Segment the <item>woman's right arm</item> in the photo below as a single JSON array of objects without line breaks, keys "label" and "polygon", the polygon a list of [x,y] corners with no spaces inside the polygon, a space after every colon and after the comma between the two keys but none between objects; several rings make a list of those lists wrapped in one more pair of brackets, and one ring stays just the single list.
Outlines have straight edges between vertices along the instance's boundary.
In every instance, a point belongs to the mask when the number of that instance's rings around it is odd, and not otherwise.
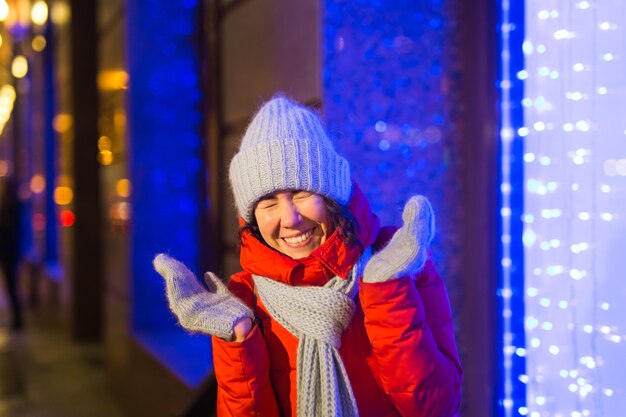
[{"label": "woman's right arm", "polygon": [[[279,415],[277,401],[270,381],[269,372],[270,366],[268,352],[260,329],[254,323],[251,330],[242,341],[229,342],[213,336],[213,355],[215,371],[218,386],[217,413],[219,417],[232,416],[266,416],[271,417]],[[254,311],[256,302],[256,298],[254,294],[253,283],[249,274],[240,273],[232,276],[227,288]]]}]

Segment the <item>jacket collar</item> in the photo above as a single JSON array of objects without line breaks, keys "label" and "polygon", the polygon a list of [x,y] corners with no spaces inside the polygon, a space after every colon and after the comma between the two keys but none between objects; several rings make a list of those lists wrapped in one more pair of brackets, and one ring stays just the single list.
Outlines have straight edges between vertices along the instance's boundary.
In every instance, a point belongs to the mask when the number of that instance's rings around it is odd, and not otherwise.
[{"label": "jacket collar", "polygon": [[[362,249],[356,245],[350,246],[342,240],[337,230],[319,247],[308,256],[301,259],[293,259],[271,248],[256,238],[249,230],[242,232],[240,255],[241,266],[248,273],[267,277],[293,286],[312,285],[323,285],[331,278],[336,275],[346,279],[352,267],[361,255]],[[353,180],[352,187],[352,194],[348,205],[348,209],[356,219],[359,226],[357,237],[364,249],[369,246],[376,240],[379,229],[379,220],[372,211],[366,198]]]}]

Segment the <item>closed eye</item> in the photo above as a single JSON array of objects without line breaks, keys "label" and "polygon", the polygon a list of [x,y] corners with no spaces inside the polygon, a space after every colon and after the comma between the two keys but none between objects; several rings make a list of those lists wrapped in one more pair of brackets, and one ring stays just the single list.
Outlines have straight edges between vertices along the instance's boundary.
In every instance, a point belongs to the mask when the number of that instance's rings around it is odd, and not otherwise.
[{"label": "closed eye", "polygon": [[269,202],[265,204],[260,204],[258,207],[258,209],[264,210],[272,208],[276,206],[276,203],[270,202]]},{"label": "closed eye", "polygon": [[310,197],[313,193],[308,191],[298,191],[294,193],[294,199],[302,199]]},{"label": "closed eye", "polygon": [[257,204],[257,209],[261,209],[262,210],[271,208],[276,206],[277,204],[277,199],[275,198],[269,198],[261,200]]}]

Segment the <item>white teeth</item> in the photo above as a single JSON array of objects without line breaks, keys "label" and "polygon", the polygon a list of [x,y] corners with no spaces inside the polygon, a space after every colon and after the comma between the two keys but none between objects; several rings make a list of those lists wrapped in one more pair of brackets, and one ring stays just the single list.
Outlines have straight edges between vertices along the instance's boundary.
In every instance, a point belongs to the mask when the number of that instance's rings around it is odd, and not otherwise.
[{"label": "white teeth", "polygon": [[312,235],[313,231],[314,230],[310,230],[310,231],[303,234],[299,236],[288,238],[282,238],[289,244],[295,244],[300,243],[306,240]]}]

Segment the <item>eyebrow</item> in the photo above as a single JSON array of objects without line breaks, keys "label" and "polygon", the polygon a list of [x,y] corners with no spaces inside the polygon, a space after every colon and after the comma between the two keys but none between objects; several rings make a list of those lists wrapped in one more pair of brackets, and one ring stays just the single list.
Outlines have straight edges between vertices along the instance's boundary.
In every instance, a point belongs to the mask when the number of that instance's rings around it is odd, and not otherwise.
[{"label": "eyebrow", "polygon": [[[272,200],[276,200],[277,196],[273,193],[272,193],[258,199],[256,204],[258,204],[264,201]],[[300,189],[296,189],[298,190],[288,190],[288,191],[292,196],[301,192],[304,192],[313,193],[313,192],[306,190]]]},{"label": "eyebrow", "polygon": [[257,202],[257,204],[261,202],[269,200],[274,200],[278,198],[274,195],[271,195],[271,194],[260,198]]}]

